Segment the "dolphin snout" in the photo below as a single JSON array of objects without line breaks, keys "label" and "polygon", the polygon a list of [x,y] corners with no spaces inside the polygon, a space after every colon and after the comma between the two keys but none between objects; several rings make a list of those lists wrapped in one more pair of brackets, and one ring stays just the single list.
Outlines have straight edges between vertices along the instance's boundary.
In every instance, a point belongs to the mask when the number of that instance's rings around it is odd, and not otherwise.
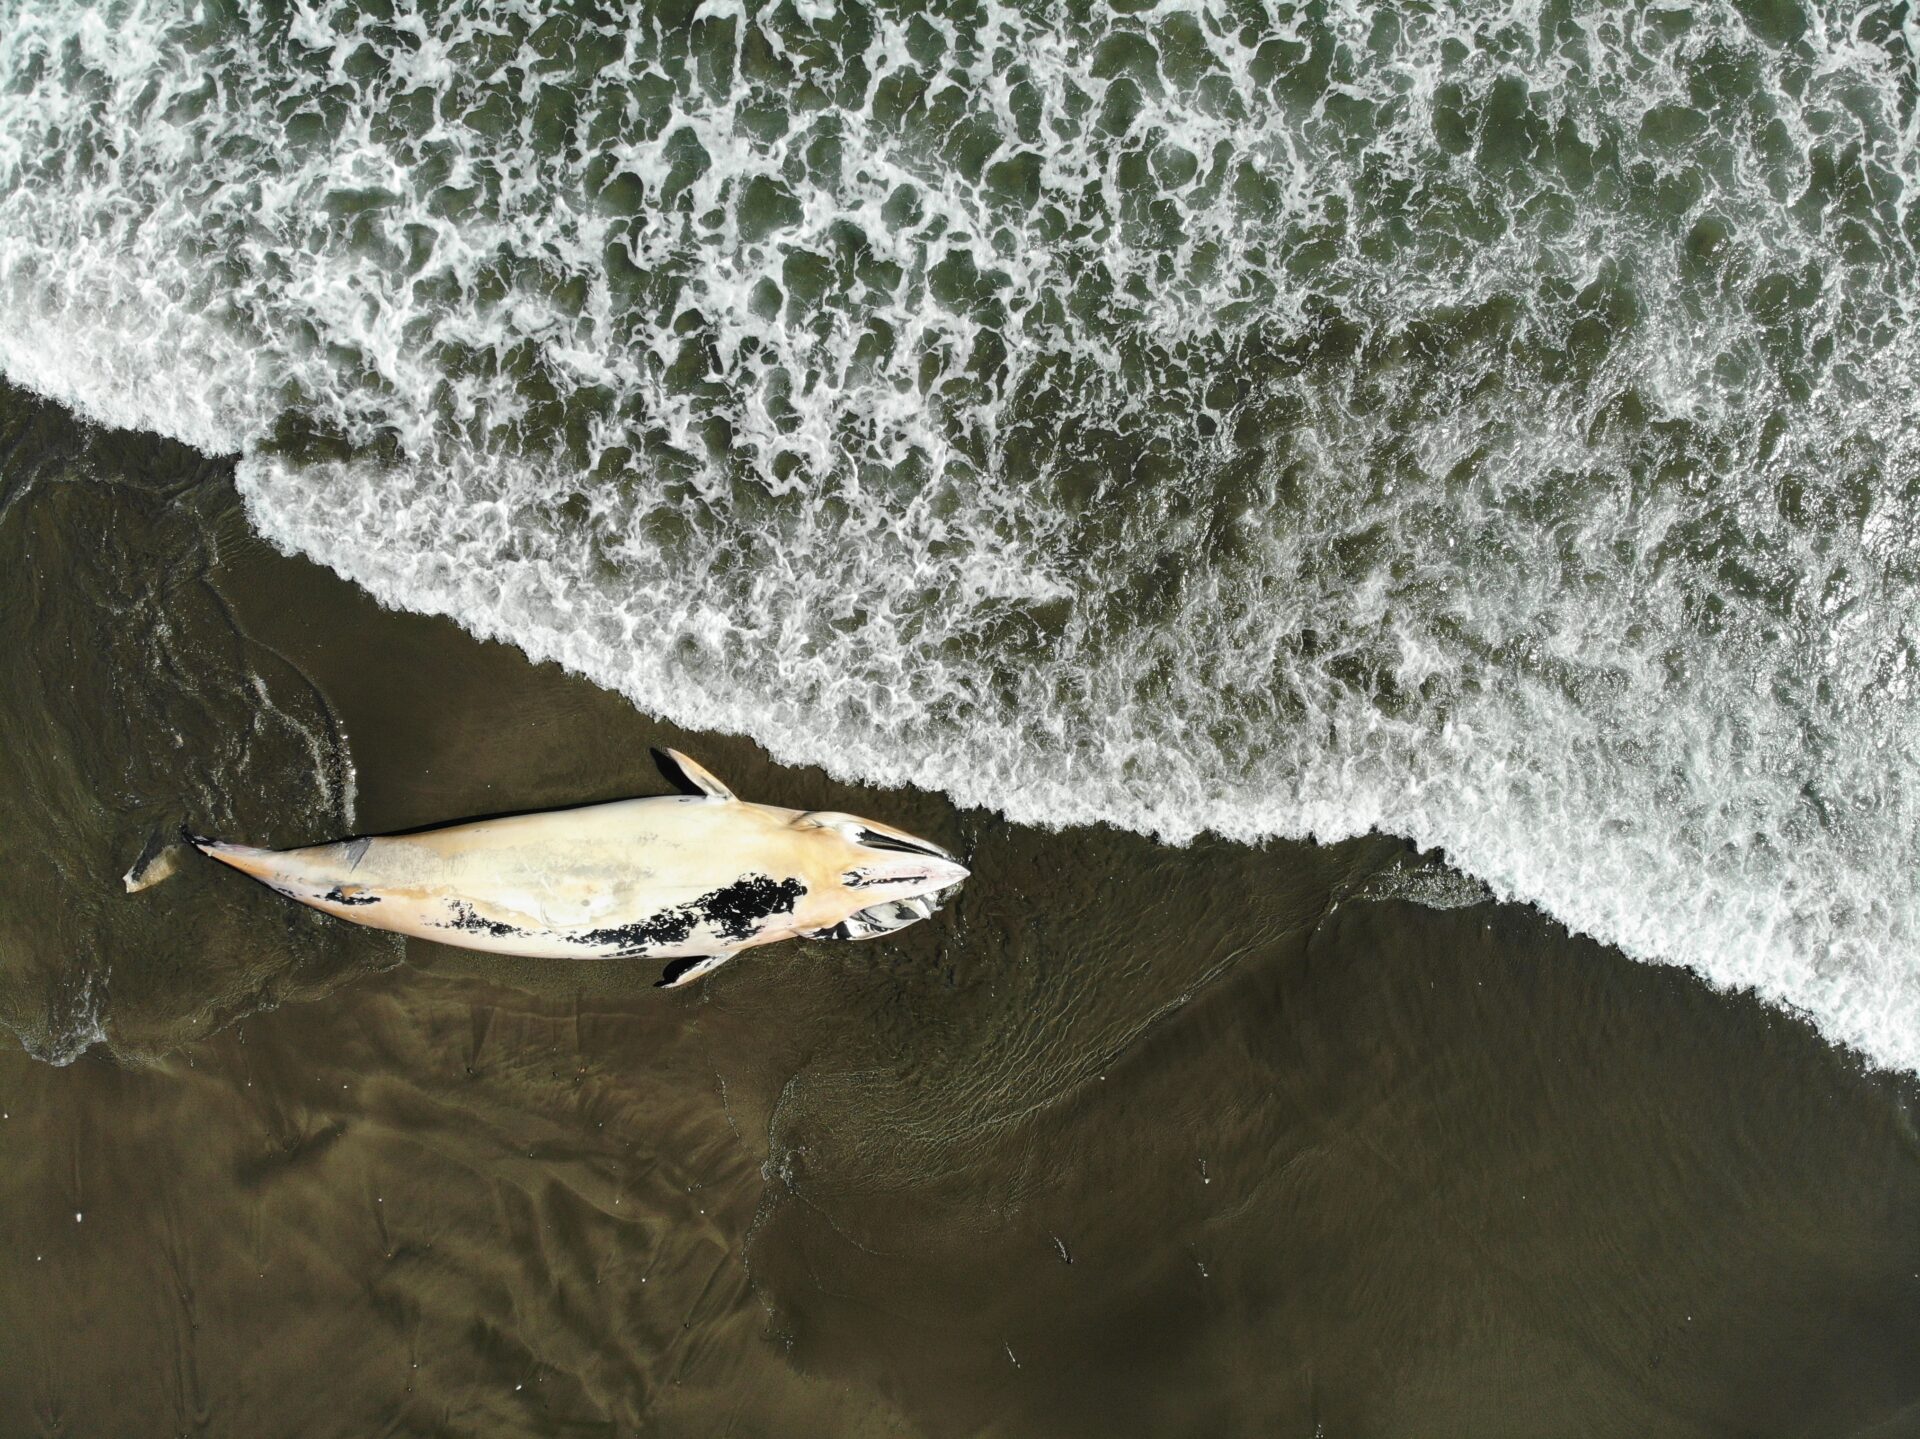
[{"label": "dolphin snout", "polygon": [[[899,898],[917,903],[923,898],[934,898],[959,885],[969,877],[970,871],[956,860],[928,855],[917,855],[909,862],[903,859],[887,867],[893,872],[886,876],[885,884]],[[931,913],[934,906],[929,906],[927,913]]]},{"label": "dolphin snout", "polygon": [[896,831],[880,834],[870,827],[864,827],[858,838],[858,855],[845,879],[854,888],[882,890],[895,899],[942,892],[967,880],[971,871],[946,851],[924,840]]},{"label": "dolphin snout", "polygon": [[928,868],[930,873],[928,887],[922,893],[937,894],[962,883],[970,877],[970,870],[956,860],[949,858],[929,859]]}]

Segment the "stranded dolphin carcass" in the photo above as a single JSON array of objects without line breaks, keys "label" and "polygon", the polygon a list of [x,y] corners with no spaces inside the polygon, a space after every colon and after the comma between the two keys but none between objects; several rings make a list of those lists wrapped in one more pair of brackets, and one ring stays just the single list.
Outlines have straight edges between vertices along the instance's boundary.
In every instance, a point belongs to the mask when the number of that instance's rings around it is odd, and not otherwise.
[{"label": "stranded dolphin carcass", "polygon": [[836,812],[803,812],[742,801],[703,768],[674,750],[666,752],[699,794],[643,798],[466,823],[404,835],[357,838],[282,852],[191,837],[201,851],[303,904],[360,924],[468,948],[529,957],[668,960],[659,984],[669,987],[690,982],[747,948],[795,937],[859,939],[895,930],[928,916],[969,871],[942,848],[886,825]]}]

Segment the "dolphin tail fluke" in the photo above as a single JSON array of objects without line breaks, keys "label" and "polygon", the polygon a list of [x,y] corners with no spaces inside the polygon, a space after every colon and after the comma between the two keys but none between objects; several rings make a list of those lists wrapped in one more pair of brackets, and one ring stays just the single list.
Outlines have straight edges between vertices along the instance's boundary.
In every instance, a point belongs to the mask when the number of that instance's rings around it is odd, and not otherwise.
[{"label": "dolphin tail fluke", "polygon": [[197,834],[182,825],[176,830],[160,830],[148,839],[139,856],[122,878],[128,893],[139,893],[160,883],[178,872],[181,858],[188,846],[258,878],[263,876],[262,871],[279,858],[276,852],[231,844]]},{"label": "dolphin tail fluke", "polygon": [[182,829],[178,831],[159,830],[148,838],[139,855],[123,877],[126,892],[132,894],[147,890],[177,873],[184,843],[191,843],[194,838]]}]

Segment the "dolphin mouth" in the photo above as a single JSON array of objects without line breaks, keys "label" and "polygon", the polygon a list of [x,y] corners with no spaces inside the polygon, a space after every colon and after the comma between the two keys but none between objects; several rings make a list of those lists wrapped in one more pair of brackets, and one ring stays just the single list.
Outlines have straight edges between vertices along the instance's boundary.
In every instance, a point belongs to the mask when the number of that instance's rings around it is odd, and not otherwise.
[{"label": "dolphin mouth", "polygon": [[886,916],[899,916],[899,923],[892,927],[902,927],[906,924],[931,917],[942,909],[950,898],[960,890],[963,881],[956,881],[942,888],[932,892],[882,904],[857,912],[856,918],[872,917],[877,921]]},{"label": "dolphin mouth", "polygon": [[904,899],[888,901],[857,911],[832,929],[818,932],[817,938],[862,939],[896,931],[935,915],[961,887],[963,881],[957,880],[936,891]]},{"label": "dolphin mouth", "polygon": [[891,901],[855,912],[838,926],[847,938],[865,938],[900,930],[929,916],[932,911],[924,906],[924,901],[915,899]]}]

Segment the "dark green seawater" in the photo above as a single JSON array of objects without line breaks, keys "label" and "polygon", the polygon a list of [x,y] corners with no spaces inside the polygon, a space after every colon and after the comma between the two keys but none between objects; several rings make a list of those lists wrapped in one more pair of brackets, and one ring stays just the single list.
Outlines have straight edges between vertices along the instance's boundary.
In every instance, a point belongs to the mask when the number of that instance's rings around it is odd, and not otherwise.
[{"label": "dark green seawater", "polygon": [[[1920,1173],[1912,1075],[1920,1065],[1920,28],[1907,4],[777,4],[0,4],[0,1021],[20,1042],[0,1058],[0,1433],[1805,1434],[1920,1433]],[[134,896],[120,876],[181,826],[274,846],[661,790],[649,746],[686,748],[752,800],[871,813],[964,853],[975,876],[948,912],[885,941],[763,950],[672,996],[628,968],[488,961],[339,925],[199,863]]]}]

